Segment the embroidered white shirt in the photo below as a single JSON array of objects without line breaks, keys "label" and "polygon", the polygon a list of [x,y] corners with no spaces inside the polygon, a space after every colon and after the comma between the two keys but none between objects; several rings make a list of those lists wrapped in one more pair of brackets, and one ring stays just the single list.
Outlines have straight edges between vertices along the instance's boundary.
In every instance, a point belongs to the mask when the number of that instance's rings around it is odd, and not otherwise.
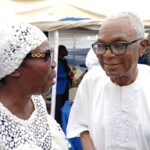
[{"label": "embroidered white shirt", "polygon": [[79,86],[74,102],[71,109],[67,130],[68,139],[75,136],[88,129],[96,150],[150,150],[150,66],[138,65],[138,76],[135,82],[130,85],[121,87],[111,82],[109,77],[107,77],[103,71],[97,67],[89,71],[84,77]]}]

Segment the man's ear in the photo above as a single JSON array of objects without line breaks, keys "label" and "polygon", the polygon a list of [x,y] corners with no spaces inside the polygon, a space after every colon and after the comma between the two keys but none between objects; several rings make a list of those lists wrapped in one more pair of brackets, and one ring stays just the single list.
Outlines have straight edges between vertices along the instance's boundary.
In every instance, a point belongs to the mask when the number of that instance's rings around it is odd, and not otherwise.
[{"label": "man's ear", "polygon": [[148,45],[148,39],[143,39],[145,40],[142,40],[140,44],[141,44],[141,47],[139,52],[141,56],[142,56],[145,50],[146,47],[147,49]]},{"label": "man's ear", "polygon": [[17,69],[12,73],[10,75],[13,77],[19,77],[21,75],[20,70],[19,68]]}]

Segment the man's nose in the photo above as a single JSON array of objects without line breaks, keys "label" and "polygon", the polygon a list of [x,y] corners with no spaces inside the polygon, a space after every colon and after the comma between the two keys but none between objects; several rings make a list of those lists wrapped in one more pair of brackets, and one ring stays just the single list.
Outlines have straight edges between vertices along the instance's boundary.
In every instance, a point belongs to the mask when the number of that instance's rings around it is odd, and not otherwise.
[{"label": "man's nose", "polygon": [[112,52],[111,47],[109,46],[107,46],[105,51],[104,55],[114,55]]}]

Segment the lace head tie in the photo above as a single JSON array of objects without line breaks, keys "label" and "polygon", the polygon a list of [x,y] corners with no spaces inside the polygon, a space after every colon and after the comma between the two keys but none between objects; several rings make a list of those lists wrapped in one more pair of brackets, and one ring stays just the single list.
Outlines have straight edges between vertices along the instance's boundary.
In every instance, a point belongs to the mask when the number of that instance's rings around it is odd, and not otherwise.
[{"label": "lace head tie", "polygon": [[11,21],[7,21],[4,19],[0,18],[0,80],[5,77],[5,76],[10,74],[16,70],[19,67],[23,60],[30,51],[35,49],[36,47],[40,46],[43,42],[47,40],[47,38],[43,32],[38,28],[30,24],[20,21],[16,20]]}]

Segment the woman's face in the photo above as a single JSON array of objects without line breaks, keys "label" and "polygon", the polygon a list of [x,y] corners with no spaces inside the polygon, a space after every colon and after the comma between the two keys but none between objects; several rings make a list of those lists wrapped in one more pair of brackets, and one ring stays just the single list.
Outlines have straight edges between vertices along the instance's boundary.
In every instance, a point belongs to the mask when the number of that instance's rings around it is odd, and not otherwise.
[{"label": "woman's face", "polygon": [[22,81],[27,88],[26,90],[29,90],[29,94],[31,91],[31,94],[43,94],[49,91],[50,89],[54,84],[55,83],[54,78],[56,77],[55,68],[55,62],[50,59],[52,58],[46,57],[49,56],[48,51],[49,53],[50,49],[48,42],[44,42],[38,47],[34,50],[31,52],[33,53],[37,56],[37,53],[44,54],[46,51],[47,53],[45,58],[44,56],[42,57],[32,57],[31,54],[27,55],[27,56],[22,64],[20,68],[21,72]]}]

